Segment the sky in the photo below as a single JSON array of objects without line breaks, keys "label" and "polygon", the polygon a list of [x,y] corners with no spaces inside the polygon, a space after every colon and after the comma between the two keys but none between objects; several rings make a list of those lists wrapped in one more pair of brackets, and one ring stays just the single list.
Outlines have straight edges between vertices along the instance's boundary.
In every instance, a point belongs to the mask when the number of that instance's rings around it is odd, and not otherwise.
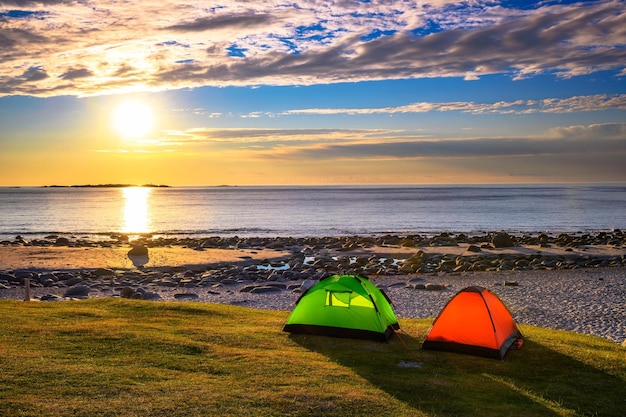
[{"label": "sky", "polygon": [[26,186],[116,183],[186,185],[460,184],[552,183],[626,183],[626,1],[411,0],[265,1],[178,1],[0,0],[0,186]]}]

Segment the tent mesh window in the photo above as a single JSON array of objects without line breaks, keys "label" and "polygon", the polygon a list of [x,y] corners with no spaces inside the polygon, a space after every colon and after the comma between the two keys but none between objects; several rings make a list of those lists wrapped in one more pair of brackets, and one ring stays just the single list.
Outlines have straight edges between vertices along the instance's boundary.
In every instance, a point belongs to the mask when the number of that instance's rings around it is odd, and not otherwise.
[{"label": "tent mesh window", "polygon": [[326,297],[326,306],[335,307],[340,307],[349,308],[350,306],[351,296],[352,292],[348,291],[344,292],[330,291],[327,290]]}]

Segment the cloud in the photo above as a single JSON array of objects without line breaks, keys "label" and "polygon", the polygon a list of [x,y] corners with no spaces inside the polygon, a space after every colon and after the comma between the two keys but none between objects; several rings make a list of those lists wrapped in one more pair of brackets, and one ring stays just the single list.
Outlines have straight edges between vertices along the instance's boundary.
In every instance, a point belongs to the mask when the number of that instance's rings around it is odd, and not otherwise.
[{"label": "cloud", "polygon": [[94,74],[89,70],[84,68],[80,68],[82,69],[71,69],[69,70],[65,73],[59,76],[62,78],[68,80],[73,80],[88,77]]},{"label": "cloud", "polygon": [[431,160],[436,158],[445,159],[511,157],[518,157],[577,154],[581,155],[622,153],[626,155],[626,140],[618,141],[606,139],[573,143],[561,140],[542,141],[525,138],[486,138],[488,139],[400,141],[384,143],[344,143],[318,144],[314,146],[288,149],[284,149],[279,153],[268,153],[265,157],[272,159],[289,159],[306,160],[310,159],[339,160],[379,160],[392,159],[396,160],[425,158]]},{"label": "cloud", "polygon": [[163,30],[170,30],[176,32],[190,32],[216,30],[227,28],[232,29],[249,28],[262,27],[270,24],[273,19],[270,14],[232,14],[230,15],[217,15],[208,17],[198,18],[192,21],[180,23],[163,28]]},{"label": "cloud", "polygon": [[45,5],[66,4],[73,3],[77,0],[0,0],[0,6],[23,7],[30,7],[40,5]]},{"label": "cloud", "polygon": [[[266,132],[251,130],[223,130],[214,132],[223,140],[229,141],[234,137],[247,137],[246,141],[260,141],[263,137],[272,137],[277,142],[264,147],[264,151],[258,151],[254,157],[273,160],[369,160],[454,159],[533,157],[558,157],[577,155],[581,157],[596,155],[603,156],[626,155],[626,123],[612,123],[581,126],[570,126],[551,129],[541,136],[525,137],[473,138],[464,139],[448,138],[435,138],[416,135],[411,131],[319,130],[310,130],[305,133],[291,130]],[[302,136],[307,139],[296,143],[287,144],[277,138],[292,135]]]},{"label": "cloud", "polygon": [[282,115],[314,114],[319,115],[327,115],[344,114],[357,115],[411,113],[441,112],[456,111],[477,114],[520,114],[543,113],[564,113],[598,111],[613,109],[626,110],[626,94],[611,95],[601,94],[588,96],[578,96],[567,98],[551,98],[540,100],[518,100],[509,102],[503,101],[492,103],[454,102],[436,103],[420,102],[402,106],[378,108],[325,108],[286,110]]},{"label": "cloud", "polygon": [[583,159],[587,158],[614,160],[617,154],[626,157],[626,123],[608,123],[554,128],[541,135],[525,137],[486,137],[460,138],[439,138],[408,130],[370,129],[220,129],[200,128],[165,132],[160,141],[161,146],[176,145],[180,151],[229,151],[232,155],[244,152],[248,158],[275,161],[367,161],[452,160],[506,158],[574,158]]},{"label": "cloud", "polygon": [[245,143],[270,143],[316,142],[359,140],[370,138],[381,138],[388,137],[398,132],[393,130],[385,129],[277,129],[239,128],[221,129],[209,128],[196,128],[183,131],[167,131],[162,139],[163,142],[195,144],[204,143],[226,143],[230,144]]},{"label": "cloud", "polygon": [[[270,0],[256,2],[226,1],[213,8],[194,2],[167,0],[136,2],[43,1],[0,1],[1,6],[19,8],[0,16],[0,95],[21,94],[44,96],[67,94],[81,96],[130,91],[151,91],[203,86],[252,85],[303,85],[370,80],[448,76],[475,79],[488,74],[508,74],[514,78],[524,78],[547,72],[566,78],[606,70],[624,74],[626,57],[626,17],[622,0],[567,4],[539,2],[535,7],[517,9],[492,2],[457,2],[434,0],[425,2],[351,1],[320,2],[314,0],[292,3]],[[24,68],[39,67],[48,77],[24,83]],[[234,56],[233,51],[245,51]]]},{"label": "cloud", "polygon": [[548,136],[560,139],[579,140],[585,140],[592,141],[598,138],[602,140],[613,140],[626,141],[626,123],[608,123],[604,124],[596,124],[585,126],[578,126],[560,127],[549,130]]},{"label": "cloud", "polygon": [[48,73],[40,67],[31,67],[21,75],[21,79],[27,82],[34,82],[44,80],[48,78]]}]

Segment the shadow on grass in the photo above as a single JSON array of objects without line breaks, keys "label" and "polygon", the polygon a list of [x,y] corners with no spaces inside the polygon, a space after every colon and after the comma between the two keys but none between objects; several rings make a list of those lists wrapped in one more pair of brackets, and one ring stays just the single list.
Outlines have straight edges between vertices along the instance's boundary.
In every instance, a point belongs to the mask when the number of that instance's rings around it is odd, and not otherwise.
[{"label": "shadow on grass", "polygon": [[521,350],[509,352],[504,361],[459,354],[421,350],[422,340],[402,334],[401,338],[393,337],[388,344],[374,342],[317,336],[291,335],[292,340],[307,349],[324,355],[334,362],[351,369],[370,383],[413,408],[428,414],[451,416],[498,416],[513,415],[536,416],[576,416],[581,415],[622,416],[626,405],[626,384],[623,378],[612,375],[528,338]]}]

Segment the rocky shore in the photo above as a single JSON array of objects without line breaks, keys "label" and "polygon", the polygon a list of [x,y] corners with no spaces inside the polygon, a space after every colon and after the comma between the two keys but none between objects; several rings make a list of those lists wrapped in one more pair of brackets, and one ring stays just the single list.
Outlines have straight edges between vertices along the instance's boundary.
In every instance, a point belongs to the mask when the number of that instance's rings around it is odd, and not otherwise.
[{"label": "rocky shore", "polygon": [[[44,239],[28,241],[20,237],[0,243],[0,299],[23,299],[27,282],[32,300],[50,301],[99,297],[120,297],[150,300],[190,300],[244,305],[256,308],[290,310],[300,293],[319,279],[334,273],[365,274],[389,294],[400,317],[434,317],[456,292],[469,285],[480,285],[489,288],[501,297],[519,322],[601,336],[622,344],[626,337],[626,263],[625,234],[619,230],[590,234],[514,234],[490,232],[473,236],[445,233],[429,236],[402,236],[302,238],[184,238],[145,236],[130,241],[126,235],[113,234],[107,239],[97,241],[83,238],[50,235]],[[63,268],[49,262],[55,253],[64,250],[60,256],[68,254],[80,258],[93,251],[124,251],[126,263],[72,267],[79,259],[66,259]],[[179,251],[184,260],[175,262],[157,262],[162,251]],[[26,266],[10,262],[11,254],[31,258],[34,250],[39,255]],[[236,255],[225,260],[224,254]],[[215,252],[222,256],[210,258]]]}]

